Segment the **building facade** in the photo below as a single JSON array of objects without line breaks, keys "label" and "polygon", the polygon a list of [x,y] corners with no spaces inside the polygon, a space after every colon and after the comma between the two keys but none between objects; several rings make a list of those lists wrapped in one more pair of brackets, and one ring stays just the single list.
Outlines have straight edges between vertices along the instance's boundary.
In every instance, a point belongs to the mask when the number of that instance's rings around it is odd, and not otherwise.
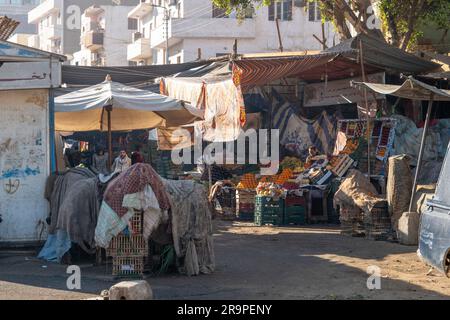
[{"label": "building facade", "polygon": [[[30,46],[51,52],[65,54],[71,61],[74,57],[74,53],[82,50],[81,36],[82,28],[82,17],[87,9],[95,5],[116,7],[117,11],[124,12],[124,16],[126,21],[126,13],[133,7],[139,3],[139,0],[43,0],[40,4],[28,13],[28,22],[37,25],[38,35],[28,43]],[[124,46],[124,55],[126,55],[126,43]],[[121,23],[118,19],[117,23]]]},{"label": "building facade", "polygon": [[80,40],[81,50],[75,52],[71,61],[71,65],[90,66],[114,66],[127,65],[127,46],[130,41],[132,35],[137,29],[136,20],[126,18],[129,7],[119,6],[102,6],[94,5],[85,10],[81,17],[81,35]]},{"label": "building facade", "polygon": [[[310,2],[303,0],[282,0],[267,7],[263,7],[248,11],[245,15],[245,19],[237,19],[236,14],[227,15],[223,10],[214,7],[210,0],[142,0],[139,4],[129,12],[128,17],[138,20],[138,29],[132,38],[132,42],[128,47],[127,54],[130,64],[161,64],[165,62],[167,46],[169,63],[178,63],[190,61],[200,58],[209,58],[231,53],[235,39],[238,41],[237,53],[274,52],[279,51],[281,46],[286,51],[321,50],[323,46],[320,41],[325,37],[326,46],[332,46],[338,39],[331,24],[327,22],[323,26],[323,31],[319,9],[316,2]],[[277,26],[277,19],[281,41],[280,45]]]}]

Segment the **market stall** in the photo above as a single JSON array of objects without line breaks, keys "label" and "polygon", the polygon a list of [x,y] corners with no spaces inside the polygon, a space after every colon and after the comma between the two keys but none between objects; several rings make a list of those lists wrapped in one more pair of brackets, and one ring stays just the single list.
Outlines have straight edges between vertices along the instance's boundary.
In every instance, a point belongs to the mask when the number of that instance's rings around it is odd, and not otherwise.
[{"label": "market stall", "polygon": [[[148,163],[137,163],[120,172],[114,172],[108,176],[100,174],[88,165],[74,168],[55,174],[48,179],[47,188],[52,209],[48,220],[51,227],[50,236],[39,256],[49,261],[70,262],[69,251],[75,244],[88,254],[97,253],[97,261],[101,262],[103,254],[99,248],[105,248],[106,258],[111,258],[113,276],[138,276],[143,274],[147,267],[152,265],[157,253],[159,270],[150,270],[158,274],[172,267],[181,272],[190,275],[213,272],[214,268],[214,257],[211,234],[211,219],[206,190],[194,181],[178,182],[163,179]],[[129,87],[108,80],[103,83],[58,97],[56,103],[55,130],[79,132],[108,129],[110,151],[112,131],[118,131],[188,124],[202,118],[203,112],[193,108],[181,101],[150,92]],[[197,214],[195,223],[190,223],[189,214]],[[191,238],[186,238],[185,234],[191,234]]]}]

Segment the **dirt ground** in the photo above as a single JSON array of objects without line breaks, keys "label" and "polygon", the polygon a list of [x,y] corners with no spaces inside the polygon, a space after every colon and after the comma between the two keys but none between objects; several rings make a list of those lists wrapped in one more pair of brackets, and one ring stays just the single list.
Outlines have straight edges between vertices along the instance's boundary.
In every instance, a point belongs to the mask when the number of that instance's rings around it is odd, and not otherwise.
[{"label": "dirt ground", "polygon": [[[212,274],[190,277],[179,275],[170,275],[148,278],[156,299],[334,299],[448,299],[450,295],[450,280],[436,271],[428,272],[430,268],[423,264],[416,255],[416,247],[403,246],[396,243],[369,240],[339,235],[339,227],[319,225],[303,227],[256,227],[249,223],[215,221],[215,236],[216,271]],[[81,290],[68,290],[66,286],[66,266],[41,261],[35,258],[35,253],[28,251],[0,251],[0,299],[82,299],[93,297],[117,282],[107,273],[105,265],[96,267],[86,263],[80,266],[82,271]],[[368,276],[367,271],[368,266],[378,266],[381,271],[381,290],[369,290],[366,284]]]}]

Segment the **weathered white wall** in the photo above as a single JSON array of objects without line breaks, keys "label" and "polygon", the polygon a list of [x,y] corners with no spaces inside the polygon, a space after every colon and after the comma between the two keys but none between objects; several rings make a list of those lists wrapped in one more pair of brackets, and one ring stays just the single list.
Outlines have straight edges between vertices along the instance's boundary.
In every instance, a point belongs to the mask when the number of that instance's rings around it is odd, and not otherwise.
[{"label": "weathered white wall", "polygon": [[132,34],[136,30],[128,30],[128,24],[127,13],[131,10],[132,6],[102,6],[105,10],[105,28],[104,49],[106,60],[106,65],[111,66],[124,66],[128,64],[127,57],[127,45],[132,41]]},{"label": "weathered white wall", "polygon": [[[212,6],[210,0],[181,0],[181,8],[180,12],[172,10],[172,19],[169,27],[170,41],[173,45],[170,49],[170,62],[176,61],[176,57],[181,55],[181,62],[194,61],[198,55],[198,48],[201,48],[203,58],[215,57],[217,53],[231,53],[234,39],[238,39],[238,53],[278,52],[279,48],[279,43],[276,25],[276,21],[268,21],[268,7],[257,8],[253,19],[246,19],[244,24],[233,18],[212,18]],[[321,20],[309,21],[308,11],[303,8],[293,7],[292,14],[292,20],[279,22],[283,47],[285,51],[322,50],[322,46],[312,35],[322,38]],[[325,36],[329,47],[339,40],[331,23],[325,23]],[[154,21],[152,26],[158,28],[152,33],[152,37],[163,37],[163,29],[162,10],[158,10],[160,14]],[[165,44],[160,41],[152,41],[152,43],[160,42],[159,47],[154,49],[159,51],[157,58],[153,61],[159,64],[163,63],[162,53]],[[183,48],[180,48],[180,40]]]},{"label": "weathered white wall", "polygon": [[20,90],[0,91],[0,214],[3,221],[0,224],[0,244],[6,242],[13,242],[45,240],[46,236],[46,230],[45,219],[48,213],[48,204],[44,197],[45,182],[49,173],[48,118],[48,89],[36,89],[34,90]]}]

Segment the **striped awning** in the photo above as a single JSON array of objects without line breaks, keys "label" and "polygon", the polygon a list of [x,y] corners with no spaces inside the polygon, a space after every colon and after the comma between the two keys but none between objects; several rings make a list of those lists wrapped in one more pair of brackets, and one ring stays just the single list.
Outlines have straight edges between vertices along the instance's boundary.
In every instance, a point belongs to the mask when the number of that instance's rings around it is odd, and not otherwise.
[{"label": "striped awning", "polygon": [[327,53],[323,54],[308,55],[288,57],[264,58],[256,58],[237,60],[233,62],[233,77],[235,84],[239,84],[243,87],[250,87],[263,85],[282,78],[301,75],[301,73],[325,64],[333,60],[338,55],[334,53]]}]

